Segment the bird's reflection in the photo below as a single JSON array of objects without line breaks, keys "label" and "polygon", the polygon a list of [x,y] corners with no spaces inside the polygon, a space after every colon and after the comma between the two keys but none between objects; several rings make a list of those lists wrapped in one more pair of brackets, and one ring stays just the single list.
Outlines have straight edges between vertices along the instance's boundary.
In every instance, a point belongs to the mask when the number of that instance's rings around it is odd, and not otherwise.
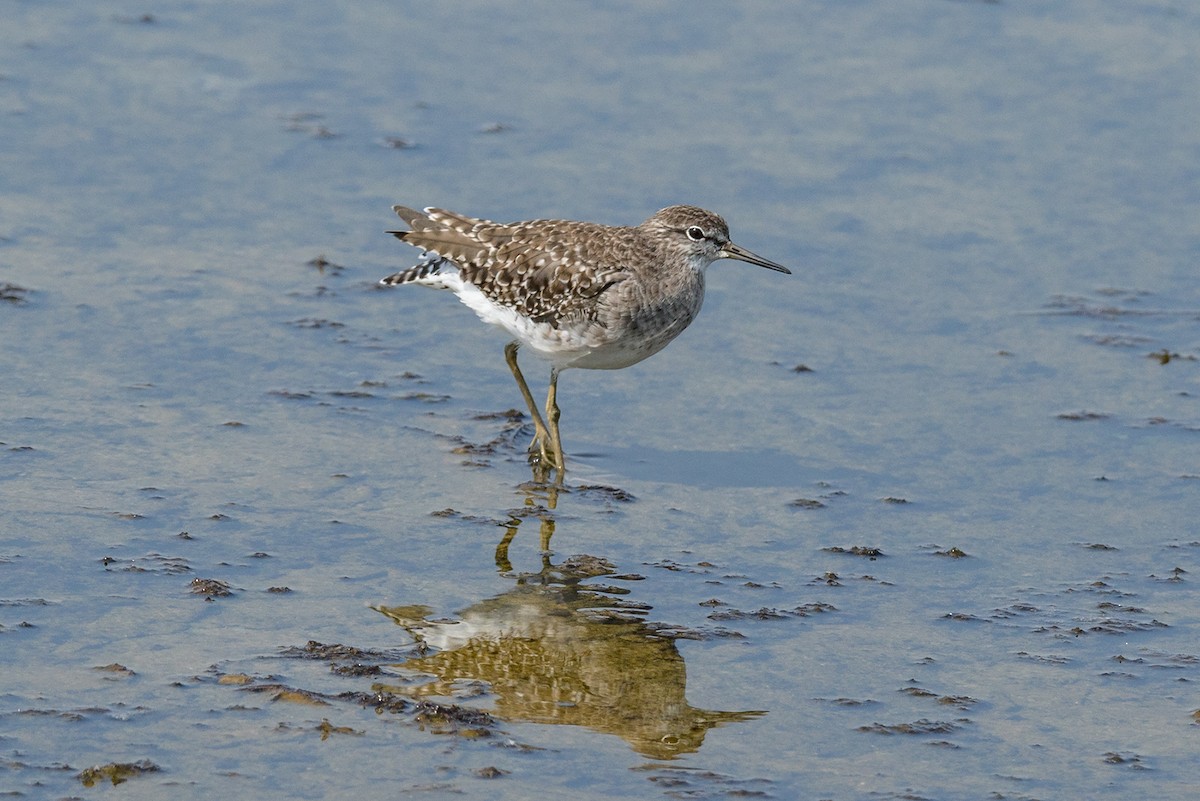
[{"label": "bird's reflection", "polygon": [[552,569],[550,558],[550,542],[555,530],[556,521],[554,515],[560,493],[563,489],[563,476],[560,470],[553,482],[546,482],[544,473],[535,464],[532,468],[534,477],[532,481],[520,487],[524,496],[524,503],[521,510],[510,513],[510,518],[505,527],[505,533],[495,551],[495,559],[498,570],[507,575],[512,573],[513,568],[508,555],[510,546],[524,521],[530,519],[537,519],[539,523],[539,549],[542,559],[542,573]]},{"label": "bird's reflection", "polygon": [[[408,631],[426,649],[424,654],[396,666],[402,670],[433,677],[425,683],[376,686],[376,690],[416,696],[456,696],[465,681],[486,681],[495,700],[494,715],[507,720],[577,725],[622,737],[635,751],[662,760],[699,749],[709,728],[762,715],[756,711],[728,712],[695,708],[686,701],[686,667],[673,636],[641,618],[650,608],[624,599],[625,588],[588,582],[617,572],[610,561],[592,556],[575,556],[554,564],[547,546],[554,531],[553,511],[561,487],[536,484],[525,487],[529,515],[513,518],[495,555],[499,569],[516,583],[510,590],[462,610],[454,620],[431,620],[426,606],[376,607]],[[539,520],[543,562],[539,572],[513,575],[507,549],[524,520]]]}]

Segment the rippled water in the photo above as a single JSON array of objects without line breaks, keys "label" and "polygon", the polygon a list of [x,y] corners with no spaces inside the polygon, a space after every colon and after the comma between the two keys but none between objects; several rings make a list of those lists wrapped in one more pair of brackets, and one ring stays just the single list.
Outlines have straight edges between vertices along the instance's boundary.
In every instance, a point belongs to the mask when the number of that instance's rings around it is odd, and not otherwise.
[{"label": "rippled water", "polygon": [[[0,791],[20,797],[272,797],[881,798],[1192,798],[1195,776],[1200,490],[1200,200],[1195,179],[1200,15],[1170,4],[926,2],[395,7],[384,3],[178,3],[140,9],[11,1],[0,17],[0,623]],[[529,436],[497,337],[447,294],[374,285],[416,255],[387,235],[391,203],[432,204],[499,219],[557,216],[630,224],[676,201],[724,213],[737,243],[794,268],[790,278],[726,261],[709,270],[709,300],[696,324],[659,356],[622,372],[566,371],[559,393],[570,470],[561,486],[537,483],[523,457]]]}]

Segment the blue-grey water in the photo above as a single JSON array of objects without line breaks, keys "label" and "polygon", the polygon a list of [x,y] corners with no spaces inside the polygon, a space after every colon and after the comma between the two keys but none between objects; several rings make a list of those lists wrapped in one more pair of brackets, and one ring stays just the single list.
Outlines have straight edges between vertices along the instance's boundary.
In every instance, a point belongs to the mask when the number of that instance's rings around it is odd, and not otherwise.
[{"label": "blue-grey water", "polygon": [[[0,19],[0,794],[21,798],[371,798],[1192,799],[1198,782],[1200,639],[1200,10],[1182,2],[888,2],[724,3],[44,2],[4,0]],[[533,483],[502,339],[446,293],[374,285],[417,255],[389,236],[392,204],[435,205],[502,220],[557,216],[628,225],[678,201],[722,212],[738,243],[794,269],[790,277],[729,261],[714,264],[701,317],[661,355],[621,372],[566,371],[559,386],[570,471],[560,489]],[[528,358],[525,372],[540,392],[548,371]]]}]

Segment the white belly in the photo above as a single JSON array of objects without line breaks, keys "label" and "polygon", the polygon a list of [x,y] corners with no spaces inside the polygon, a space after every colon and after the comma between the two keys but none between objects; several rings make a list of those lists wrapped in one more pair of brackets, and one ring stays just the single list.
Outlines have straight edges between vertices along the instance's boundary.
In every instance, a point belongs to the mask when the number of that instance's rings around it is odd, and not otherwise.
[{"label": "white belly", "polygon": [[635,314],[615,312],[605,319],[556,326],[531,320],[509,307],[496,304],[472,284],[463,281],[455,270],[438,275],[436,279],[417,282],[430,286],[449,289],[483,321],[503,329],[527,349],[561,369],[572,367],[588,369],[620,369],[637,363],[661,350],[689,325],[699,311],[703,296],[703,285],[698,293],[689,293],[652,310],[643,310]]}]

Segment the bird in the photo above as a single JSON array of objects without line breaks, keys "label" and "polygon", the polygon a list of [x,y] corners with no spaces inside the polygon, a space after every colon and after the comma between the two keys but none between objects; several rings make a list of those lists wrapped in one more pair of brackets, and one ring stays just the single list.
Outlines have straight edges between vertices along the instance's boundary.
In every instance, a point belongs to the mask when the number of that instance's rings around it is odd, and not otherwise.
[{"label": "bird", "polygon": [[[562,369],[619,369],[635,364],[663,349],[697,317],[704,297],[706,268],[719,259],[732,259],[791,275],[791,270],[731,242],[727,222],[719,215],[692,205],[668,205],[637,226],[614,226],[552,218],[502,224],[430,206],[422,211],[396,204],[392,209],[410,229],[385,232],[423,251],[417,265],[379,280],[382,286],[413,284],[451,291],[483,321],[504,329],[513,339],[504,347],[505,359],[532,417],[535,433],[529,449],[532,461],[562,473],[566,465],[558,426],[561,414],[557,401],[557,380]],[[517,362],[517,351],[524,346],[551,363],[544,419]]]}]

